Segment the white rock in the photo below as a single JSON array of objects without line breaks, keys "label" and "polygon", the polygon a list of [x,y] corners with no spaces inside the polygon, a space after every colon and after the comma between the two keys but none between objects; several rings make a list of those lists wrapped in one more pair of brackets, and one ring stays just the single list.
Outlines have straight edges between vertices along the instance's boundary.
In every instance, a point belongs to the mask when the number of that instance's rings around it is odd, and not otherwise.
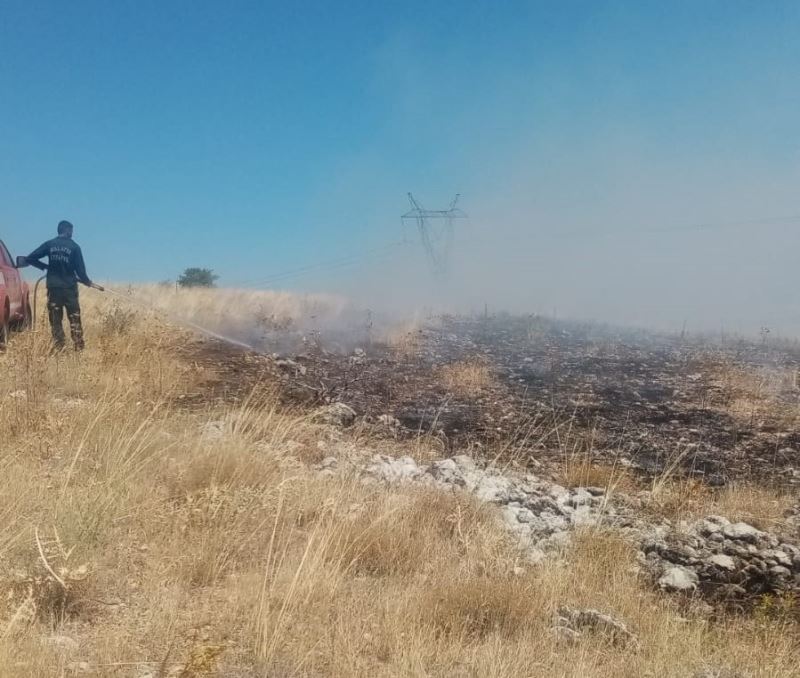
[{"label": "white rock", "polygon": [[74,651],[78,649],[79,643],[74,639],[68,636],[62,635],[54,635],[44,638],[44,643],[63,651],[68,652]]},{"label": "white rock", "polygon": [[305,375],[307,371],[306,367],[288,358],[277,359],[274,364],[281,369],[290,372],[294,372],[295,376],[300,375]]},{"label": "white rock", "polygon": [[701,520],[697,525],[700,532],[705,535],[709,535],[719,533],[722,529],[722,525],[716,522],[709,520]]},{"label": "white rock", "polygon": [[341,402],[337,402],[321,408],[316,411],[315,418],[323,423],[340,427],[347,427],[353,424],[356,418],[356,412],[349,406]]},{"label": "white rock", "polygon": [[568,519],[562,515],[557,515],[549,511],[544,511],[537,517],[546,524],[548,531],[554,532],[559,531],[566,530],[569,525]]},{"label": "white rock", "polygon": [[520,508],[513,509],[516,514],[516,520],[521,523],[532,523],[536,518],[534,513],[528,509],[523,507],[518,507]]},{"label": "white rock", "polygon": [[725,536],[731,539],[740,540],[751,542],[763,537],[764,533],[749,524],[742,522],[726,525],[725,524],[722,531]]},{"label": "white rock", "polygon": [[202,426],[201,433],[202,437],[207,440],[218,440],[224,437],[225,433],[225,422],[221,421],[209,421]]},{"label": "white rock", "polygon": [[687,591],[694,590],[697,586],[699,580],[697,575],[693,570],[680,566],[671,566],[665,572],[658,581],[659,586],[664,590],[673,591]]},{"label": "white rock", "polygon": [[527,542],[532,539],[532,526],[527,523],[519,521],[517,512],[511,507],[505,506],[501,512],[502,519],[507,529],[518,536],[522,541]]},{"label": "white rock", "polygon": [[[493,467],[483,468],[471,456],[461,455],[432,462],[429,466],[419,466],[409,457],[397,458],[376,454],[369,465],[363,469],[366,481],[374,480],[391,483],[402,482],[421,482],[444,489],[461,488],[473,494],[480,501],[494,504],[500,507],[499,516],[506,527],[519,541],[520,545],[529,555],[531,562],[537,562],[545,557],[544,552],[561,552],[570,540],[570,528],[577,525],[592,525],[604,520],[618,520],[613,507],[604,506],[601,511],[602,498],[598,498],[586,489],[570,490],[528,473],[523,474]],[[576,497],[577,508],[570,505]]]},{"label": "white rock", "polygon": [[338,464],[338,459],[335,457],[327,457],[323,459],[318,468],[321,470],[333,470],[337,468]]},{"label": "white rock", "polygon": [[580,633],[566,626],[558,625],[551,628],[551,632],[554,638],[558,643],[571,646],[576,644],[579,642],[581,635]]},{"label": "white rock", "polygon": [[761,551],[759,555],[763,560],[774,560],[779,565],[787,567],[792,567],[792,558],[782,550],[772,549]]},{"label": "white rock", "polygon": [[715,515],[707,516],[706,521],[710,522],[715,523],[720,526],[724,526],[732,524],[730,520],[723,516]]},{"label": "white rock", "polygon": [[544,551],[538,548],[531,548],[526,551],[525,556],[525,560],[530,564],[535,565],[540,563],[546,559],[546,555]]},{"label": "white rock", "polygon": [[452,458],[452,460],[455,464],[464,471],[471,471],[476,469],[477,467],[473,458],[467,455],[457,455]]},{"label": "white rock", "polygon": [[431,464],[428,470],[428,474],[440,483],[446,485],[463,486],[465,482],[461,471],[453,459],[443,459],[445,460],[436,461]]},{"label": "white rock", "polygon": [[377,455],[373,460],[373,463],[366,469],[366,473],[375,478],[389,483],[406,482],[417,479],[423,475],[423,471],[411,457],[402,457],[398,459],[386,458]]},{"label": "white rock", "polygon": [[557,625],[579,632],[590,631],[604,636],[616,644],[629,645],[635,648],[639,648],[639,641],[635,634],[630,631],[625,623],[595,609],[578,609],[566,607],[561,607],[558,611]]},{"label": "white rock", "polygon": [[592,486],[586,486],[585,490],[595,497],[600,497],[605,496],[606,492],[605,488]]},{"label": "white rock", "polygon": [[[510,502],[512,498],[510,492],[511,484],[508,479],[501,476],[489,476],[482,473],[473,488],[473,492],[480,501],[500,503],[503,504]],[[469,486],[469,479],[467,479],[467,485]]]},{"label": "white rock", "polygon": [[577,506],[570,516],[572,524],[576,526],[589,526],[595,524],[599,518],[599,514],[593,512],[590,506],[586,505]]},{"label": "white rock", "polygon": [[550,487],[548,491],[549,495],[555,499],[560,501],[563,499],[564,502],[568,501],[569,495],[569,491],[561,485],[554,484]]},{"label": "white rock", "polygon": [[595,497],[583,488],[577,488],[570,498],[568,503],[575,508],[585,505],[594,503]]},{"label": "white rock", "polygon": [[707,562],[721,569],[731,571],[735,570],[735,562],[733,558],[724,554],[714,554],[707,559]]},{"label": "white rock", "polygon": [[81,398],[54,398],[53,402],[58,404],[66,408],[72,409],[82,407],[86,404],[87,401]]},{"label": "white rock", "polygon": [[786,578],[790,577],[792,573],[788,568],[779,565],[770,568],[769,571],[773,576],[780,578]]},{"label": "white rock", "polygon": [[385,414],[378,417],[378,423],[383,426],[390,429],[398,429],[402,426],[400,420],[391,415]]}]

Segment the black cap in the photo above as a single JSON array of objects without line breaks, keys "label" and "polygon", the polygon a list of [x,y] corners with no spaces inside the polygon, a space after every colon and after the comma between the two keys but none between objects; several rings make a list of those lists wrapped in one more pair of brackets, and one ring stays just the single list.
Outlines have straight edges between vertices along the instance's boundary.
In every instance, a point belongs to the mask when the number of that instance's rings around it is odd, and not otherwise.
[{"label": "black cap", "polygon": [[73,229],[73,226],[71,222],[63,220],[58,223],[57,229],[59,236],[69,230]]}]

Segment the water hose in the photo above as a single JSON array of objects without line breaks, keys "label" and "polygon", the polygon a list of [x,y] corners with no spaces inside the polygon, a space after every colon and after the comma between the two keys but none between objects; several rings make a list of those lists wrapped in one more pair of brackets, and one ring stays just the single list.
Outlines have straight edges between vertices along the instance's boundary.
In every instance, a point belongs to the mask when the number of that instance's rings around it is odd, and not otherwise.
[{"label": "water hose", "polygon": [[[37,316],[37,310],[38,292],[39,286],[42,281],[46,279],[46,274],[36,281],[34,288],[33,300],[32,309],[32,327],[35,327]],[[92,283],[92,284],[87,286],[100,291],[106,291],[102,286]]]},{"label": "water hose", "polygon": [[46,278],[46,274],[37,280],[34,287],[33,303],[32,308],[32,315],[31,326],[35,328],[37,315],[37,307],[38,291],[40,283]]}]

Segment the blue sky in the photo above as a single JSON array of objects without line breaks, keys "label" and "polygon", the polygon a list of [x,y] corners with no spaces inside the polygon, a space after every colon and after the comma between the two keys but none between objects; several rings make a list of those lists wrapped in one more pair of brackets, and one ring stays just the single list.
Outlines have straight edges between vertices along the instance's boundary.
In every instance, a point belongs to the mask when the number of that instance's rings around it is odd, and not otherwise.
[{"label": "blue sky", "polygon": [[[331,2],[35,1],[1,0],[0,13],[0,230],[14,253],[28,251],[52,233],[59,218],[72,219],[91,274],[98,278],[136,281],[174,278],[186,265],[212,266],[228,285],[264,279],[283,271],[397,241],[408,189],[434,208],[461,191],[478,254],[498,262],[486,270],[502,296],[504,261],[547,273],[544,260],[561,272],[577,259],[613,266],[620,251],[676,250],[673,257],[638,266],[646,271],[683,262],[687,274],[707,263],[716,276],[742,266],[767,231],[783,253],[798,245],[797,224],[739,229],[723,239],[747,244],[714,258],[720,242],[687,240],[678,228],[697,223],[800,214],[797,184],[800,155],[800,4],[793,2]],[[773,273],[790,261],[756,264],[753,280],[762,280],[787,305],[794,279]],[[555,234],[566,232],[595,235],[618,230],[633,237],[622,244],[595,239],[585,253],[569,251]],[[560,286],[537,297],[536,305],[560,304],[579,314],[586,310],[572,298],[580,293]],[[723,294],[708,279],[692,278],[680,293]],[[676,237],[638,237],[648,229],[674,227]],[[337,285],[333,278],[297,280],[297,286]],[[627,282],[612,276],[605,282],[620,292]],[[691,248],[695,254],[684,263],[679,252]]]}]

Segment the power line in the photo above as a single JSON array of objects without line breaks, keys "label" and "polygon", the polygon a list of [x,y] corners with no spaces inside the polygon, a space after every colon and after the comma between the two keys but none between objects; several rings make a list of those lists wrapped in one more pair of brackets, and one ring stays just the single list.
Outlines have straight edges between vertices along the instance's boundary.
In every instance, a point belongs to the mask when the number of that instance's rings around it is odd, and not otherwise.
[{"label": "power line", "polygon": [[408,243],[397,242],[367,250],[357,254],[319,262],[305,266],[276,273],[261,279],[250,279],[239,284],[244,287],[269,285],[274,283],[320,273],[328,272],[361,264],[383,260],[396,254],[400,248],[406,247]]},{"label": "power line", "polygon": [[[599,237],[619,235],[634,236],[642,234],[679,233],[735,229],[747,226],[777,224],[800,223],[800,215],[787,215],[737,220],[732,220],[670,226],[659,226],[637,230],[624,229],[597,231],[562,231],[538,232],[537,236],[550,238]],[[238,284],[243,287],[258,287],[348,268],[362,264],[384,260],[398,253],[400,249],[408,247],[410,243],[403,240],[369,249],[357,254],[348,255],[278,272],[260,279],[250,279]],[[452,239],[433,237],[426,223],[423,231],[427,230],[428,238],[422,237],[422,243],[428,256],[437,272],[443,272],[449,262]],[[458,195],[448,210],[423,210],[409,193],[410,199],[415,208],[404,215],[402,219],[426,220],[432,218],[441,218],[447,220],[454,218],[463,218],[467,216],[455,207]]]},{"label": "power line", "polygon": [[593,231],[586,230],[582,231],[540,232],[536,235],[553,238],[592,237],[598,237],[618,235],[627,235],[634,236],[642,234],[677,233],[722,230],[729,230],[748,226],[774,224],[800,223],[800,215],[768,217],[714,222],[704,222],[674,226],[658,226],[636,230],[628,229]]}]

